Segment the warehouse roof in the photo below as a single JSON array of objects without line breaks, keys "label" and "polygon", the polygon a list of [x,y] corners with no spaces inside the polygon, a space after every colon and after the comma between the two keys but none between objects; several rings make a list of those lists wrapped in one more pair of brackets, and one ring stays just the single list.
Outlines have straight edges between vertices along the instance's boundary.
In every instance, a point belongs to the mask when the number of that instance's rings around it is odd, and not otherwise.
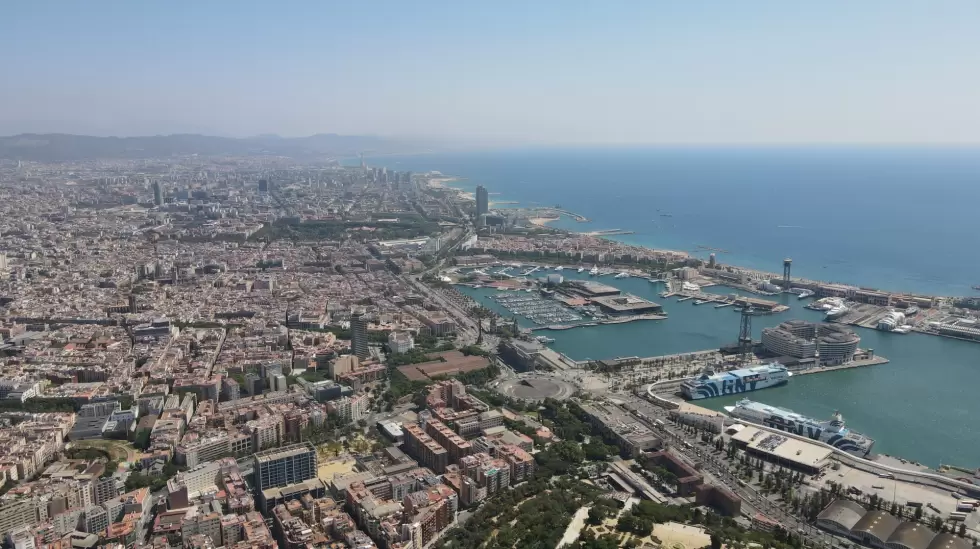
[{"label": "warehouse roof", "polygon": [[930,543],[935,536],[935,532],[918,523],[902,522],[895,530],[888,539],[887,544],[912,549],[927,549]]},{"label": "warehouse roof", "polygon": [[895,532],[901,521],[893,516],[883,511],[870,511],[852,528],[852,532],[860,535],[869,534],[882,541],[888,540],[891,535]]},{"label": "warehouse roof", "polygon": [[866,509],[858,503],[848,500],[839,499],[834,501],[829,505],[818,515],[817,520],[824,520],[831,521],[840,525],[848,530],[852,529],[866,513]]}]

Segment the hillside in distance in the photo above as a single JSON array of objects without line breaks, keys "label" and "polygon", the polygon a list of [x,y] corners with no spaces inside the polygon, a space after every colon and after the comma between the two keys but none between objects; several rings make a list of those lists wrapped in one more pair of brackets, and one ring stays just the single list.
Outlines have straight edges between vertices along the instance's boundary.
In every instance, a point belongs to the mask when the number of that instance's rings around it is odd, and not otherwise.
[{"label": "hillside in distance", "polygon": [[104,137],[64,134],[21,134],[0,138],[0,158],[49,162],[94,159],[124,159],[157,158],[192,154],[207,155],[275,155],[299,158],[319,158],[355,155],[361,153],[376,155],[381,154],[422,152],[429,149],[430,144],[372,136],[348,136],[333,134],[318,134],[306,137],[287,138],[271,135],[243,138],[234,138],[187,134],[129,137]]}]

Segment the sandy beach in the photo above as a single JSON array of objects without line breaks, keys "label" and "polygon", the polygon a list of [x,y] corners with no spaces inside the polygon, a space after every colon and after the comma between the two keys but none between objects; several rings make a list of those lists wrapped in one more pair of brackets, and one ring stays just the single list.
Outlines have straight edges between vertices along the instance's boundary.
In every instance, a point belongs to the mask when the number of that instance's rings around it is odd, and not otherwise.
[{"label": "sandy beach", "polygon": [[544,227],[549,223],[560,219],[560,217],[536,217],[528,219],[532,225]]}]

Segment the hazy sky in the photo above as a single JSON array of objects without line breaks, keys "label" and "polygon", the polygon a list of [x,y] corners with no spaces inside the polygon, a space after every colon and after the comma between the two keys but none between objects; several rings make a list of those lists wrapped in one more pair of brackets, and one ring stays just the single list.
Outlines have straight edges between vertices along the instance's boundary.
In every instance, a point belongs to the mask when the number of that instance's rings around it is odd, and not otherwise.
[{"label": "hazy sky", "polygon": [[368,1],[81,1],[5,0],[0,15],[0,135],[29,131],[127,135],[187,132],[240,136],[269,133],[293,136],[319,132],[469,138],[517,142],[576,143],[754,143],[853,142],[980,143],[980,4],[977,0],[883,1],[615,1]]}]

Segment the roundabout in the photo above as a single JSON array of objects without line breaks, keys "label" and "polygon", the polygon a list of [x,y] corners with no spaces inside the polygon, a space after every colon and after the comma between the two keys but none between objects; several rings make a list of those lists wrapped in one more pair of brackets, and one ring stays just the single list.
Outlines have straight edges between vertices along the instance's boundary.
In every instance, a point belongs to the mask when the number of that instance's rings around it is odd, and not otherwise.
[{"label": "roundabout", "polygon": [[576,389],[573,384],[556,377],[532,374],[506,380],[500,383],[496,388],[498,392],[505,396],[526,401],[542,401],[547,398],[562,400],[569,398],[574,394]]}]

